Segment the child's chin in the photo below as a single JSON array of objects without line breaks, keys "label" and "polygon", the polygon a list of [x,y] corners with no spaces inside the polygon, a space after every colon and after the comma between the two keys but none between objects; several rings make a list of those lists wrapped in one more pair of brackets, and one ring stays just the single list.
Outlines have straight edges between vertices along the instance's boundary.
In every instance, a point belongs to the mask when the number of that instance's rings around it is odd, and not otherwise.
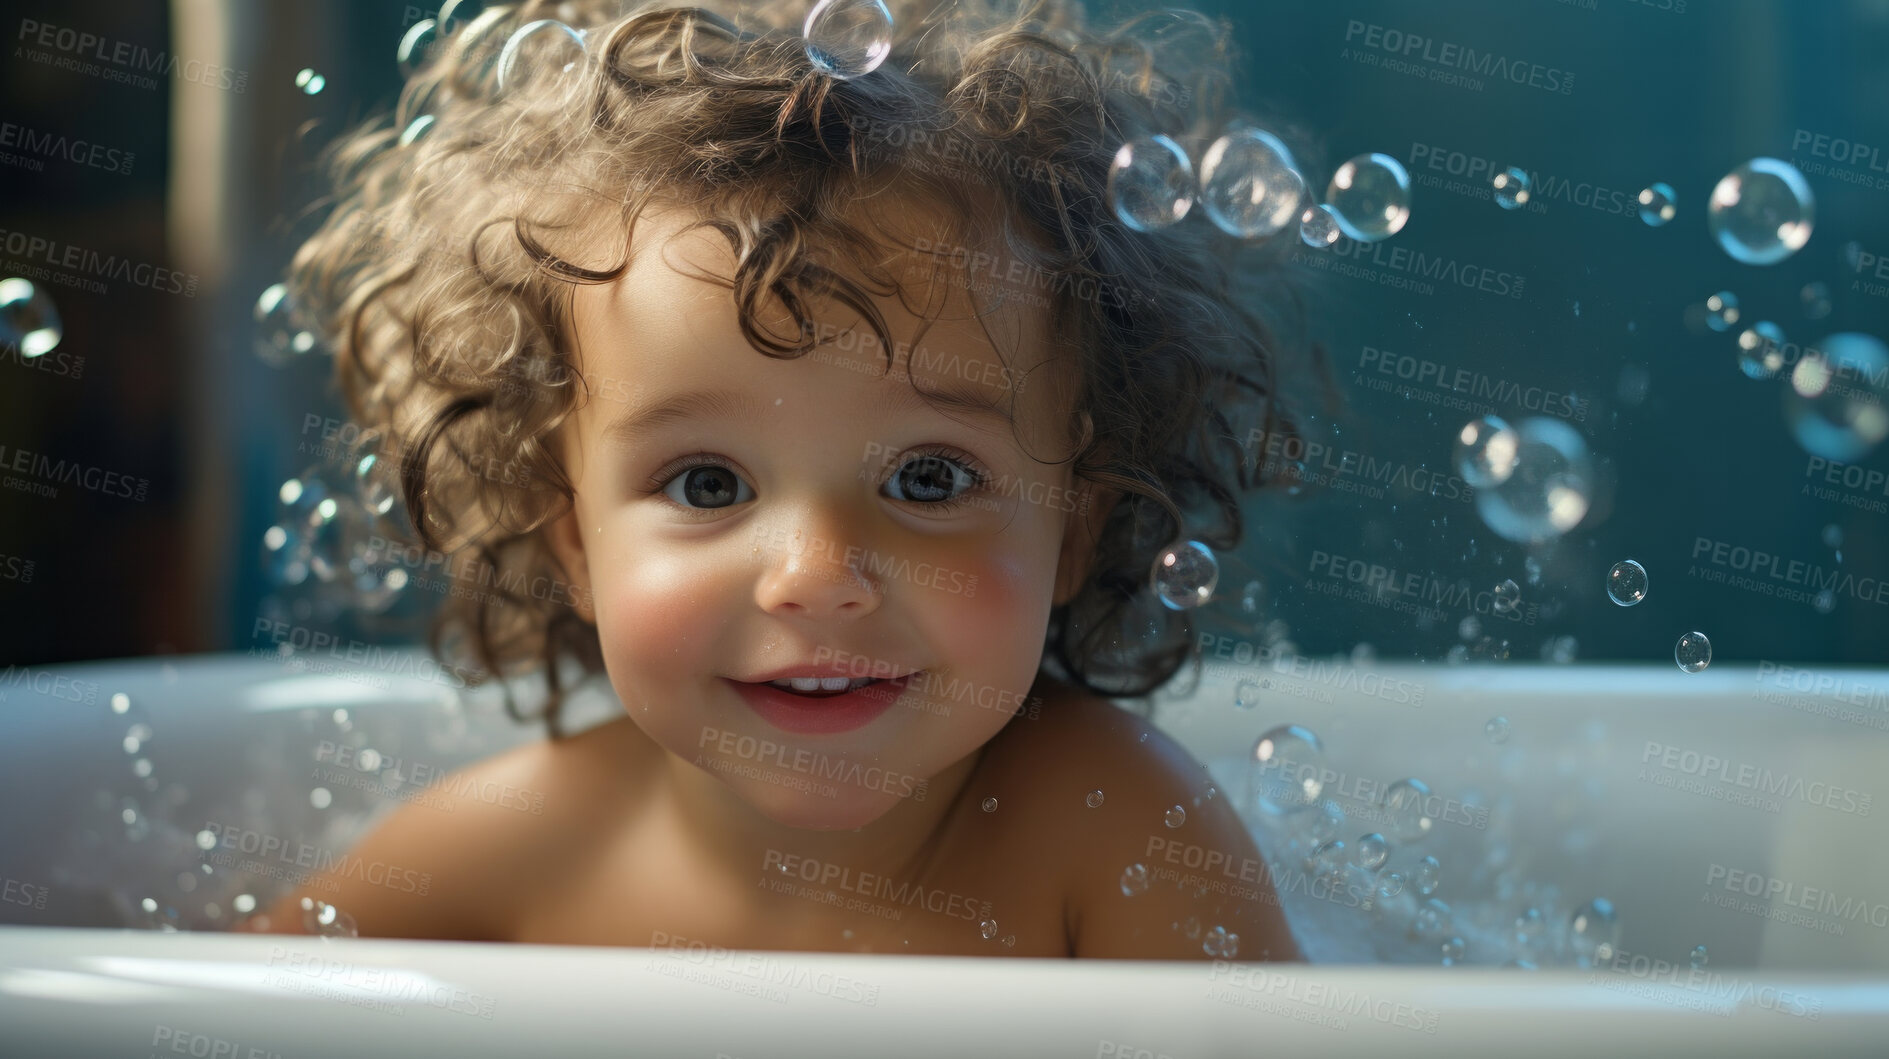
[{"label": "child's chin", "polygon": [[898,797],[876,792],[844,792],[831,798],[816,793],[746,790],[743,795],[757,811],[781,826],[812,831],[851,831],[870,825],[891,811],[898,803]]}]

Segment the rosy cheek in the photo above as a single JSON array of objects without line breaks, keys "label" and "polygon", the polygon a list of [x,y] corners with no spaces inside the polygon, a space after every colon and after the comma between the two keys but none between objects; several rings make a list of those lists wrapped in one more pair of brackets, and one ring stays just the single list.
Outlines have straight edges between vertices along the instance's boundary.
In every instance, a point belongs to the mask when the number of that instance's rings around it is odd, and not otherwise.
[{"label": "rosy cheek", "polygon": [[606,657],[626,665],[629,671],[612,674],[618,681],[632,683],[703,670],[704,660],[692,653],[716,642],[711,632],[719,621],[711,594],[700,578],[691,576],[683,564],[644,553],[638,556],[616,553],[599,571],[602,581],[597,587],[599,599],[599,629]]}]

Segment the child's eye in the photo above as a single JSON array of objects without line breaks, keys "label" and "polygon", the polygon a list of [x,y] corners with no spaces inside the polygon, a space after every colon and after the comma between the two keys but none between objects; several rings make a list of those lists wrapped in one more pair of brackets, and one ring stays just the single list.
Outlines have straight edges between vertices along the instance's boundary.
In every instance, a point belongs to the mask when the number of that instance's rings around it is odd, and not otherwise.
[{"label": "child's eye", "polygon": [[935,507],[950,507],[959,501],[963,494],[985,483],[986,477],[966,460],[951,457],[935,452],[914,454],[898,466],[886,483],[887,495],[894,499],[909,501]]},{"label": "child's eye", "polygon": [[699,464],[683,470],[668,481],[661,490],[666,497],[685,508],[708,509],[722,508],[753,499],[753,489],[731,469],[721,464]]}]

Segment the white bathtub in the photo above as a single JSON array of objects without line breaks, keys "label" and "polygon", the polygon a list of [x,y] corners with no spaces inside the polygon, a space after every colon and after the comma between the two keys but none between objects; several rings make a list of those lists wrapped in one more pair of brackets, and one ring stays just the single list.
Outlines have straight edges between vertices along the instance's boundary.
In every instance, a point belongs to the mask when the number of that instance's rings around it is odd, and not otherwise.
[{"label": "white bathtub", "polygon": [[[1457,901],[1472,963],[1496,960],[1501,942],[1465,914],[1501,880],[1472,864],[1491,843],[1501,843],[1552,923],[1587,897],[1606,896],[1619,910],[1618,950],[1600,968],[1413,967],[1366,961],[1436,959],[1434,948],[1372,925],[1372,915],[1301,888],[1283,899],[1316,965],[1056,961],[574,948],[221,934],[236,888],[266,901],[287,884],[246,881],[227,862],[183,893],[175,875],[206,857],[191,842],[202,827],[342,849],[395,799],[346,784],[366,775],[332,718],[337,705],[385,757],[441,771],[539,735],[499,714],[490,688],[465,699],[402,652],[290,673],[281,661],[235,655],[9,670],[0,694],[0,940],[0,1055],[512,1056],[545,1050],[700,1056],[982,1055],[1187,1057],[1260,1054],[1479,1054],[1889,1055],[1889,838],[1876,797],[1889,753],[1889,670],[1827,670],[1811,675],[1723,664],[1690,676],[1673,667],[1384,665],[1368,671],[1308,661],[1256,671],[1214,667],[1193,693],[1162,698],[1157,718],[1241,797],[1242,759],[1261,731],[1289,721],[1316,730],[1329,753],[1326,793],[1342,802],[1410,774],[1428,781],[1440,809],[1435,829],[1409,853],[1434,852],[1445,867],[1437,896]],[[130,899],[147,892],[178,908],[179,933],[109,928],[148,918]],[[1297,870],[1270,818],[1256,816],[1262,847],[1283,879]],[[574,717],[604,717],[614,706],[601,682],[573,707]],[[1252,711],[1231,707],[1237,679],[1269,680]],[[1492,745],[1482,727],[1498,713],[1511,721],[1510,741]],[[128,753],[124,733],[141,720],[154,734]],[[131,825],[143,838],[125,839],[124,797],[137,798]],[[1695,972],[1686,956],[1703,943],[1710,962]],[[315,785],[332,792],[323,809],[309,803]],[[115,692],[129,696],[130,714],[111,711]],[[156,792],[131,769],[145,758]]]}]

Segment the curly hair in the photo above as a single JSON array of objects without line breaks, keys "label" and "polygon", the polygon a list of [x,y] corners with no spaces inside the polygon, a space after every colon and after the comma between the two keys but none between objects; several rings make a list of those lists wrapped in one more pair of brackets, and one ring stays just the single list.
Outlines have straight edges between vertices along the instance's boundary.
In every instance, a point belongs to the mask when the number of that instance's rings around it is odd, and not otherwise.
[{"label": "curly hair", "polygon": [[[1150,571],[1158,551],[1184,538],[1231,550],[1243,536],[1238,493],[1269,484],[1241,439],[1292,433],[1277,392],[1281,328],[1305,315],[1285,258],[1295,232],[1256,244],[1230,238],[1198,218],[1146,232],[1123,224],[1109,203],[1110,162],[1126,139],[1164,133],[1195,154],[1229,126],[1229,26],[1190,12],[1162,11],[1095,33],[1077,0],[1031,0],[1009,11],[985,0],[931,6],[894,0],[890,56],[865,77],[829,77],[811,62],[794,6],[714,0],[706,7],[528,0],[446,28],[390,114],[373,119],[331,147],[336,206],[294,256],[287,280],[298,310],[335,353],[336,377],[352,416],[387,444],[379,470],[411,521],[400,531],[434,552],[470,556],[491,590],[455,594],[433,618],[431,650],[471,654],[481,678],[541,671],[549,689],[539,714],[523,714],[507,690],[507,709],[520,721],[541,717],[555,739],[568,686],[559,662],[575,657],[587,678],[603,670],[597,632],[568,603],[529,586],[569,583],[541,532],[575,500],[554,435],[590,391],[576,360],[568,313],[573,285],[608,282],[625,272],[629,226],[651,202],[680,203],[728,241],[738,262],[730,286],[746,338],[761,355],[794,358],[814,347],[810,301],[830,296],[860,312],[892,349],[866,290],[830,263],[829,251],[865,270],[885,235],[861,229],[853,206],[894,183],[945,207],[940,223],[961,246],[995,239],[1047,281],[1051,333],[1066,338],[1078,361],[1076,476],[1118,491],[1083,587],[1051,614],[1044,657],[1053,674],[1109,697],[1149,696],[1191,657],[1190,615],[1150,605]],[[772,303],[789,309],[801,333],[783,340],[755,324]],[[600,234],[624,247],[614,262],[591,260]]]}]

